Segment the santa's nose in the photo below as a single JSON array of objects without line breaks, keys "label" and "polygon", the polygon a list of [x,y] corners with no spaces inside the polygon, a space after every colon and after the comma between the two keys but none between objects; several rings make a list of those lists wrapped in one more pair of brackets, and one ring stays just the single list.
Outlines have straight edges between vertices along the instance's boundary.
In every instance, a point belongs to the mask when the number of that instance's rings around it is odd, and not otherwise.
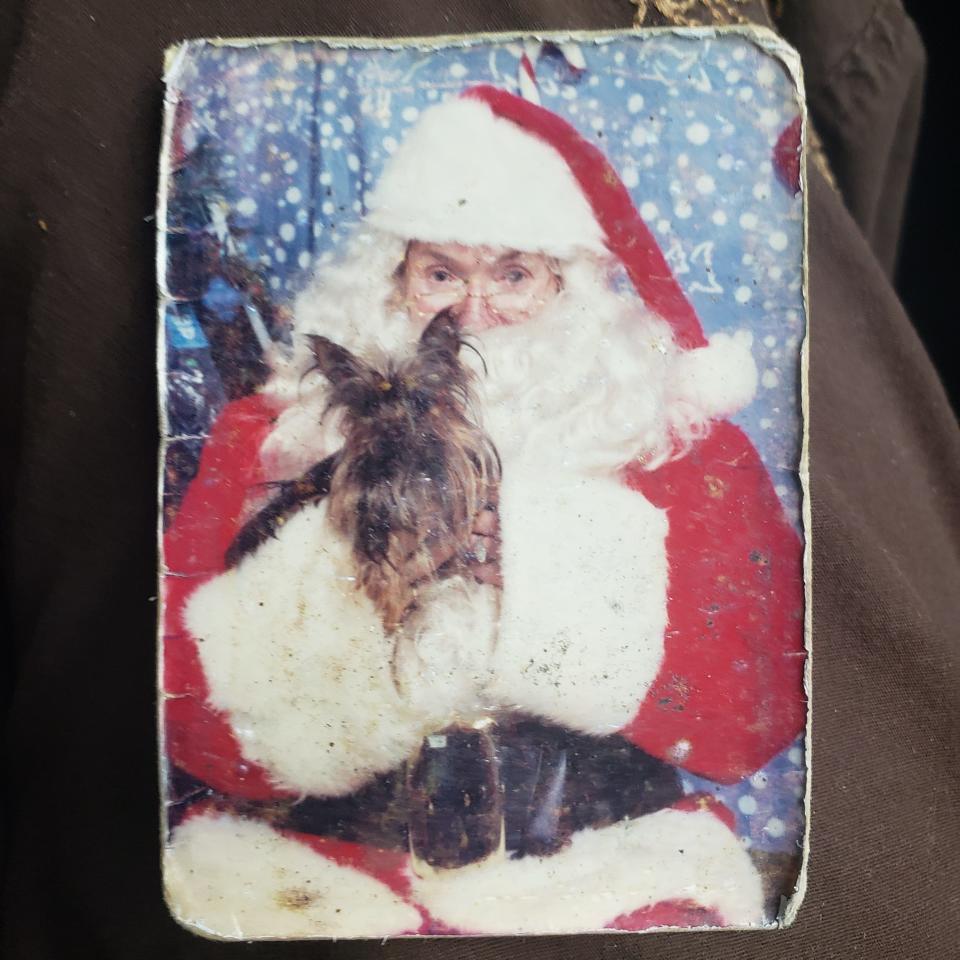
[{"label": "santa's nose", "polygon": [[496,318],[491,311],[484,293],[471,291],[466,294],[453,309],[454,315],[461,327],[465,329],[481,330],[496,324]]}]

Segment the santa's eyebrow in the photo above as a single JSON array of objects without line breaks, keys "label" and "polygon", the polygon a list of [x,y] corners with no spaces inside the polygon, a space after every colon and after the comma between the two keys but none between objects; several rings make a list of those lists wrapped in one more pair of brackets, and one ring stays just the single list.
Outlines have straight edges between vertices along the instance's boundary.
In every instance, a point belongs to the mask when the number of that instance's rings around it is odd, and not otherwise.
[{"label": "santa's eyebrow", "polygon": [[523,251],[515,250],[510,250],[497,258],[496,263],[500,264],[504,262],[516,259],[522,259],[527,256]]},{"label": "santa's eyebrow", "polygon": [[455,270],[462,270],[464,266],[455,259],[432,248],[428,248],[424,251],[426,259],[435,260]]}]

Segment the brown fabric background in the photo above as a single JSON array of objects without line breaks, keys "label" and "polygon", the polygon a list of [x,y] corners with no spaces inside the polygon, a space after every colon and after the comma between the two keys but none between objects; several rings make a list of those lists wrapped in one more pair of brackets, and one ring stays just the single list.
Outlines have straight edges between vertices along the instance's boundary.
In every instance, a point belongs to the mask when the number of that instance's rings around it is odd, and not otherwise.
[{"label": "brown fabric background", "polygon": [[0,8],[0,277],[3,441],[10,454],[1,475],[6,686],[4,955],[17,960],[56,958],[408,958],[896,958],[953,956],[960,917],[960,666],[960,501],[960,436],[942,389],[888,282],[916,125],[923,52],[912,26],[890,0],[784,3],[780,21],[806,60],[811,105],[844,196],[837,195],[813,169],[810,178],[811,416],[815,579],[814,813],[809,891],[797,924],[787,932],[344,944],[216,944],[196,939],[170,921],[161,899],[154,738],[154,573],[155,463],[153,207],[161,109],[161,53],[170,41],[200,35],[397,34],[629,25],[634,11],[624,0],[513,0],[499,3],[381,0],[335,5],[296,0],[163,0],[149,5],[120,0],[7,0]]}]

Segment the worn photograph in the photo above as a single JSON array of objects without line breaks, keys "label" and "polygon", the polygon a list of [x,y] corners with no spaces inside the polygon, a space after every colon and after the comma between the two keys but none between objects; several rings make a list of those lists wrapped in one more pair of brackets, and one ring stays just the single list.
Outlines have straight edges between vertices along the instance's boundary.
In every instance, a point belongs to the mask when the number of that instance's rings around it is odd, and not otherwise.
[{"label": "worn photograph", "polygon": [[749,28],[397,40],[190,40],[168,50],[157,225],[158,375],[161,414],[159,730],[164,890],[173,917],[199,935],[230,940],[551,934],[717,928],[772,929],[790,924],[802,900],[807,845],[809,596],[805,434],[806,263],[803,88],[796,56],[769,31]]}]

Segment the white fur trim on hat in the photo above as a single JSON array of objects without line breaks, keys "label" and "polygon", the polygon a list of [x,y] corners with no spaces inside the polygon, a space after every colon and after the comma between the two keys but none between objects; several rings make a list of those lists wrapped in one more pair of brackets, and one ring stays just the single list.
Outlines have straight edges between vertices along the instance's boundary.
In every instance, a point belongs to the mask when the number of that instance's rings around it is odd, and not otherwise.
[{"label": "white fur trim on hat", "polygon": [[486,104],[470,99],[453,99],[426,112],[386,166],[369,202],[368,223],[395,235],[425,242],[497,246],[552,255],[564,260],[583,250],[606,254],[604,234],[564,159],[556,150],[508,120],[497,118]]},{"label": "white fur trim on hat", "polygon": [[436,919],[465,932],[491,935],[580,933],[601,930],[621,915],[669,901],[689,901],[720,914],[726,926],[759,926],[764,923],[762,882],[756,868],[729,828],[710,811],[689,812],[668,809],[633,820],[627,820],[602,829],[577,832],[566,849],[549,857],[491,860],[413,881],[414,898]]},{"label": "white fur trim on hat", "polygon": [[674,401],[693,406],[704,419],[715,419],[727,417],[746,407],[755,397],[758,379],[757,367],[751,352],[752,336],[748,331],[742,330],[733,334],[717,333],[710,337],[708,346],[686,351],[677,357],[670,393]]},{"label": "white fur trim on hat", "polygon": [[179,923],[208,936],[231,940],[267,938],[282,939],[357,937],[380,937],[416,932],[423,921],[418,911],[382,882],[356,869],[335,863],[297,840],[284,836],[265,824],[226,814],[209,812],[188,819],[176,829],[164,855],[164,884],[168,906]]}]

